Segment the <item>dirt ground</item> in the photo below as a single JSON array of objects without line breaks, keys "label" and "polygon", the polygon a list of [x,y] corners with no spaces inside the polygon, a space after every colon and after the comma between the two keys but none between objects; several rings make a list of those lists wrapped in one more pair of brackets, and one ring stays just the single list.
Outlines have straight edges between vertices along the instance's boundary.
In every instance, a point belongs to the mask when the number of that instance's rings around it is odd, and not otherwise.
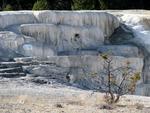
[{"label": "dirt ground", "polygon": [[[112,110],[102,109],[101,108],[102,105],[106,105],[105,104],[102,98],[103,98],[103,94],[100,94],[98,93],[91,96],[89,92],[83,91],[77,91],[77,93],[74,92],[70,95],[66,94],[66,96],[60,95],[59,94],[57,95],[58,92],[64,89],[57,89],[57,91],[53,89],[51,89],[50,93],[51,93],[49,97],[49,95],[47,96],[42,94],[40,95],[26,95],[21,94],[16,96],[14,95],[1,95],[0,98],[0,113],[150,113],[150,98],[134,96],[124,96],[117,105],[113,105],[112,107],[113,109]],[[66,92],[69,93],[69,92],[70,91]]]},{"label": "dirt ground", "polygon": [[94,94],[92,91],[82,90],[74,87],[55,84],[51,85],[40,85],[29,83],[24,83],[21,81],[16,80],[18,81],[8,80],[12,82],[4,81],[0,81],[0,113],[150,113],[150,97],[136,96],[127,95],[122,97],[119,103],[110,107],[114,108],[110,110],[106,109],[101,109],[101,107],[106,104],[105,103],[103,99],[104,94],[96,92]]}]

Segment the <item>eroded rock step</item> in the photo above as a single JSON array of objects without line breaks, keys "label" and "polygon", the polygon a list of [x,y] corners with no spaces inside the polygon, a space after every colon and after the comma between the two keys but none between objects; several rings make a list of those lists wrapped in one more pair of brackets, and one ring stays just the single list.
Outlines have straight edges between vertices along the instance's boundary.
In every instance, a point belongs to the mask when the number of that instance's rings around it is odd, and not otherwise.
[{"label": "eroded rock step", "polygon": [[[90,89],[92,90],[97,88],[100,84],[99,83],[97,84],[94,80],[93,81],[91,76],[86,76],[85,71],[86,69],[86,73],[90,74],[94,72],[99,73],[102,69],[103,71],[103,66],[104,60],[98,56],[96,55],[73,55],[69,56],[58,56],[48,57],[45,59],[32,57],[28,57],[16,58],[13,60],[16,62],[2,62],[0,63],[2,72],[0,72],[0,76],[12,78],[13,77],[19,77],[25,76],[28,80],[28,77],[32,79],[31,82],[35,82],[40,84],[44,84],[52,81],[50,79],[58,80],[62,82],[71,84],[72,85],[76,84],[82,88],[86,89]],[[119,67],[125,65],[129,61],[132,65],[133,68],[135,68],[135,71],[140,71],[141,73],[143,66],[143,60],[142,58],[132,57],[126,58],[128,57],[117,56],[113,56],[113,64],[114,68]],[[20,72],[15,72],[19,67],[23,69],[23,72],[21,69]],[[138,49],[135,55],[135,57],[138,53]],[[39,77],[45,77],[43,78],[37,78]],[[114,51],[116,50],[114,47]],[[26,76],[27,75],[28,75],[30,76]],[[141,82],[143,81],[138,81]]]},{"label": "eroded rock step", "polygon": [[18,73],[23,71],[22,67],[15,67],[13,68],[8,68],[0,69],[0,73],[9,73],[18,72]]},{"label": "eroded rock step", "polygon": [[[52,63],[49,61],[45,61],[41,59],[37,58],[33,58],[25,57],[23,58],[18,58],[14,59],[17,61],[13,62],[0,62],[0,77],[12,78],[26,76],[27,74],[31,74],[33,73],[35,75],[39,75],[39,73],[41,73],[45,75],[54,77],[57,76],[61,75],[66,72],[61,72],[64,71],[60,68],[62,67],[57,66],[53,63]],[[46,70],[47,68],[51,68],[50,69],[49,73],[47,73],[47,69],[45,72],[45,68]],[[24,69],[24,67],[29,67],[31,68]],[[30,71],[33,67],[34,71]],[[57,78],[59,78],[58,76]]]},{"label": "eroded rock step", "polygon": [[108,55],[117,56],[130,57],[134,57],[138,58],[141,57],[142,59],[143,55],[143,54],[140,49],[135,46],[129,45],[102,45],[104,46],[100,46],[98,50],[99,53],[110,54]]},{"label": "eroded rock step", "polygon": [[6,68],[17,67],[25,65],[33,65],[46,64],[54,64],[48,61],[32,61],[30,62],[1,62],[0,64],[0,68]]},{"label": "eroded rock step", "polygon": [[26,76],[26,74],[24,73],[0,73],[0,77],[10,78],[19,77]]}]

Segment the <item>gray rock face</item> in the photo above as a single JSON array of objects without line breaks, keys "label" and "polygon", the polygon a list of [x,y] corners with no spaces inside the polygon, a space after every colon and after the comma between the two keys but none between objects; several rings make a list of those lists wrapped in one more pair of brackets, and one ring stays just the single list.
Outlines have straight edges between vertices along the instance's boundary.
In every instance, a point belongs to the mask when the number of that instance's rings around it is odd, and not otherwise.
[{"label": "gray rock face", "polygon": [[36,19],[32,13],[28,12],[0,12],[0,28],[4,29],[5,28],[12,25],[20,24],[33,23],[37,22]]},{"label": "gray rock face", "polygon": [[101,53],[107,54],[106,53],[110,55],[117,56],[132,57],[143,57],[142,52],[140,52],[140,51],[136,46],[126,45],[103,45],[105,46],[100,46],[98,50],[100,54]]},{"label": "gray rock face", "polygon": [[26,43],[22,45],[19,49],[19,53],[23,55],[24,56],[29,56],[34,57],[35,56],[43,58],[46,58],[48,56],[53,56],[57,54],[55,53],[54,49],[51,48],[51,46],[42,44],[41,43],[37,43],[33,42],[35,43]]},{"label": "gray rock face", "polygon": [[24,43],[24,41],[23,36],[15,34],[15,33],[7,31],[0,31],[0,41],[1,39],[0,43],[1,47],[5,48],[9,48],[13,50],[16,50],[17,52],[18,47]]},{"label": "gray rock face", "polygon": [[0,56],[2,60],[6,60],[6,61],[10,59],[14,59],[12,58],[19,56],[17,57],[21,56],[19,57],[23,56],[19,53],[18,49],[24,42],[24,41],[23,37],[12,32],[6,31],[0,31],[0,51],[1,49],[0,54]]},{"label": "gray rock face", "polygon": [[21,35],[20,26],[21,25],[16,24],[18,25],[11,25],[5,28],[3,31],[8,31],[13,32],[19,35]]},{"label": "gray rock face", "polygon": [[60,80],[66,82],[67,82],[66,76],[67,77],[69,72],[69,68],[66,68],[54,65],[34,65],[36,66],[32,65],[34,66],[25,66],[23,67],[24,71],[26,71],[30,74],[37,76],[44,77],[47,79],[52,78],[50,79],[55,79]]},{"label": "gray rock face", "polygon": [[123,44],[128,44],[132,43],[132,41],[135,37],[133,32],[131,28],[129,26],[122,24],[121,23],[120,27],[117,28],[114,33],[113,33],[109,39],[109,43],[114,44],[120,45]]},{"label": "gray rock face", "polygon": [[94,27],[79,27],[64,25],[43,24],[42,24],[31,24],[27,25],[21,25],[21,32],[25,35],[33,37],[38,41],[36,42],[40,42],[44,44],[50,45],[54,47],[55,47],[58,52],[65,51],[72,51],[78,49],[91,49],[96,48],[104,43],[104,37],[103,33],[100,28]]},{"label": "gray rock face", "polygon": [[[139,16],[139,14],[137,18],[132,18],[135,16],[128,15],[126,16],[119,14],[119,18],[127,25],[120,24],[119,20],[114,16],[110,14],[104,12],[98,11],[88,12],[90,11],[72,11],[74,12],[66,11],[63,12],[59,11],[22,11],[18,12],[0,12],[0,31],[0,40],[1,38],[0,45],[0,60],[10,61],[9,60],[19,56],[28,56],[34,58],[20,59],[16,59],[15,58],[16,62],[6,63],[1,63],[2,68],[9,68],[7,69],[2,69],[0,76],[4,76],[8,77],[17,75],[18,76],[34,75],[33,79],[37,81],[43,82],[43,77],[46,84],[45,79],[53,78],[58,79],[63,82],[66,82],[72,85],[76,85],[88,89],[97,89],[101,84],[95,81],[99,79],[98,77],[94,78],[90,76],[92,72],[93,73],[100,73],[104,67],[103,63],[105,62],[97,55],[100,53],[106,53],[111,51],[110,55],[113,55],[113,66],[118,67],[123,66],[128,61],[130,62],[132,67],[137,71],[141,72],[144,71],[141,81],[139,81],[138,85],[143,82],[146,84],[149,83],[149,43],[149,39],[145,41],[145,39],[149,36],[149,23],[144,21],[150,20],[147,18],[146,20],[140,21],[144,17]],[[24,68],[25,69],[17,74],[15,72],[8,73],[13,70],[17,71],[12,67],[17,67],[19,64],[20,69]],[[144,68],[143,65],[142,53],[143,51],[144,55]],[[108,44],[119,44],[117,45],[103,45],[107,43]],[[142,91],[146,91],[146,95],[148,87],[144,90],[140,90],[144,94]],[[119,45],[122,44],[130,44],[133,46],[125,45]],[[121,79],[118,73],[118,81]],[[40,78],[34,78],[34,77],[38,76]],[[137,89],[138,94],[139,93],[139,89]],[[139,21],[134,21],[137,19]]]},{"label": "gray rock face", "polygon": [[67,51],[63,52],[65,51],[61,52],[57,52],[59,53],[56,55],[60,56],[64,56],[69,55],[67,56],[72,55],[99,55],[99,50],[98,52],[95,48],[95,50],[87,49],[88,50],[83,49],[81,50],[71,51]]},{"label": "gray rock face", "polygon": [[[48,57],[46,60],[52,65],[36,65],[24,66],[23,68],[26,73],[34,75],[41,77],[46,77],[47,79],[54,78],[60,80],[64,82],[69,83],[72,85],[76,84],[78,87],[86,89],[96,89],[102,85],[99,80],[99,83],[98,81],[100,76],[102,76],[101,73],[103,72],[104,66],[104,61],[100,56],[95,56],[87,55],[83,56],[64,56]],[[132,70],[136,72],[141,72],[143,67],[143,60],[140,58],[134,58],[116,57],[112,57],[113,59],[113,68],[122,67],[126,65],[126,62],[130,62],[131,63],[131,67],[135,70]],[[92,76],[94,72],[99,74],[95,77]],[[26,61],[23,59],[19,59],[20,63],[22,61]],[[119,73],[118,76],[118,80],[121,79]],[[142,80],[138,82],[139,85],[142,81]],[[30,58],[29,62],[31,60]]]},{"label": "gray rock face", "polygon": [[41,11],[39,12],[34,12],[34,14],[37,18],[40,23],[57,24],[57,25],[62,24],[76,26],[95,26],[101,29],[104,34],[105,37],[110,37],[111,35],[118,26],[119,28],[119,20],[118,22],[117,18],[113,17],[113,15],[111,15],[105,12],[100,12],[94,11],[96,12],[80,11],[76,11],[72,12],[68,11],[60,12],[62,11]]},{"label": "gray rock face", "polygon": [[149,83],[145,84],[147,83],[143,84],[139,84],[136,89],[136,94],[139,95],[150,96],[149,90],[150,92],[150,87]]},{"label": "gray rock face", "polygon": [[143,80],[145,84],[150,84],[150,78],[149,74],[150,62],[150,57],[148,55],[146,58],[145,56],[144,62],[143,75]]},{"label": "gray rock face", "polygon": [[[149,59],[150,51],[150,23],[150,15],[149,17],[150,12],[148,11],[144,11],[144,14],[143,11],[118,11],[116,12],[112,12],[112,14],[116,15],[116,14],[120,16],[118,17],[122,22],[123,23],[130,28],[134,37],[135,38],[129,37],[132,35],[128,35],[129,40],[122,40],[123,43],[130,43],[137,46],[137,47],[141,49],[144,55],[144,59],[143,76],[143,82],[137,89],[139,94],[143,95],[145,92],[145,95],[149,96],[150,94],[148,85],[150,82],[150,73],[149,75],[150,67],[149,69],[150,61],[150,57]],[[117,34],[116,36],[118,36]]]},{"label": "gray rock face", "polygon": [[[66,12],[56,11],[21,11],[15,12],[11,11],[13,12],[1,12],[0,15],[0,29],[4,31],[7,36],[2,35],[2,37],[15,37],[21,37],[16,40],[15,38],[15,43],[17,43],[17,47],[15,47],[15,51],[18,51],[18,47],[19,47],[19,53],[24,56],[37,56],[42,57],[55,55],[61,53],[65,54],[64,53],[68,51],[72,51],[74,52],[72,53],[77,53],[73,51],[76,51],[83,49],[96,49],[100,46],[98,45],[103,45],[104,41],[105,38],[110,36],[119,25],[119,22],[117,18],[110,14],[102,12],[84,12],[80,11],[76,12],[64,11]],[[20,40],[21,40],[24,39],[24,43],[20,44]],[[11,46],[16,46],[16,44],[11,44]],[[1,41],[2,43],[3,45],[3,41]],[[10,31],[8,32],[5,31]],[[16,35],[14,36],[11,35]]]}]

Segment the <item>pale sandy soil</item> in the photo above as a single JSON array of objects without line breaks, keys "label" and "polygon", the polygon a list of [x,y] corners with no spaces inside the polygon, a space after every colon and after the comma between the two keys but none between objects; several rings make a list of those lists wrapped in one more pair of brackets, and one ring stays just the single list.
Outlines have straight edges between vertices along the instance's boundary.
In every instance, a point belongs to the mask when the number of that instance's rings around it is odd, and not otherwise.
[{"label": "pale sandy soil", "polygon": [[[103,100],[103,94],[101,93],[96,93],[92,94],[92,91],[87,91],[67,86],[60,87],[60,86],[56,84],[52,85],[40,85],[28,83],[24,83],[21,81],[19,82],[10,80],[12,81],[10,83],[5,81],[5,82],[0,81],[0,113],[150,113],[150,97],[134,96],[124,96],[122,97],[120,102],[116,105],[115,105],[113,110],[100,109],[100,105],[101,106],[105,104]],[[139,105],[141,106],[142,104],[142,108],[138,107]]]}]

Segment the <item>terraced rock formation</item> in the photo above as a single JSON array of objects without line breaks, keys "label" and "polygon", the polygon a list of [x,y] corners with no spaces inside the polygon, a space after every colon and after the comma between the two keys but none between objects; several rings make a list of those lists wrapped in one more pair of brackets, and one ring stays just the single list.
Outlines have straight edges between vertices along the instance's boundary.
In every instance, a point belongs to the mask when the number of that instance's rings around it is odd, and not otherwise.
[{"label": "terraced rock formation", "polygon": [[[133,68],[137,71],[142,72],[141,77],[142,79],[138,82],[137,87],[135,94],[150,96],[149,87],[149,48],[149,42],[144,40],[146,39],[139,36],[147,37],[148,31],[149,30],[148,17],[136,15],[137,12],[130,14],[130,12],[112,11],[67,11],[19,11],[17,12],[0,12],[0,61],[1,59],[0,68],[0,75],[2,79],[9,78],[15,78],[17,81],[19,77],[20,78],[26,81],[34,82],[42,84],[48,84],[55,80],[59,83],[67,85],[70,85],[84,89],[96,90],[100,84],[96,83],[92,77],[86,76],[82,68],[85,68],[87,73],[94,73],[103,70],[103,59],[99,58],[99,54],[107,53],[112,56],[114,60],[113,65],[115,67],[122,66],[128,61],[130,61]],[[143,31],[138,31],[137,28],[143,28]],[[137,19],[137,17],[139,21],[133,21]],[[131,15],[131,21],[129,21]]]}]

